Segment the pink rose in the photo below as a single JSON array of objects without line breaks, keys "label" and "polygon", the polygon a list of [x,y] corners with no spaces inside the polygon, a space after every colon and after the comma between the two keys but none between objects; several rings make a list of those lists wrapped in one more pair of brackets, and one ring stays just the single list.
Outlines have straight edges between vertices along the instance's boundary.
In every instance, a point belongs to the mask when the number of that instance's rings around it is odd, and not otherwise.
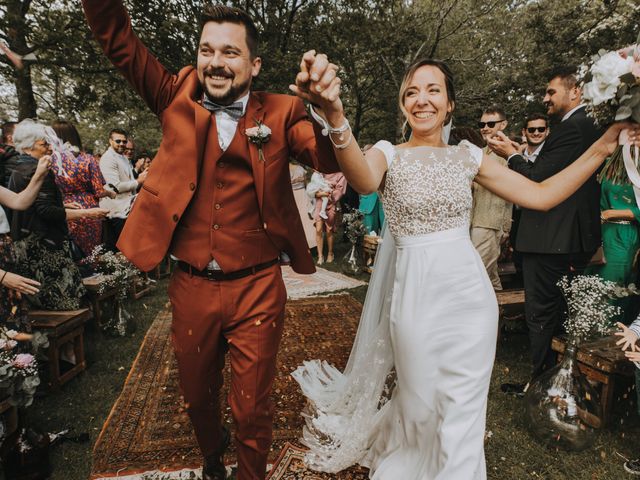
[{"label": "pink rose", "polygon": [[35,360],[33,355],[26,353],[21,354],[17,354],[13,362],[13,365],[18,368],[27,368],[32,366]]}]

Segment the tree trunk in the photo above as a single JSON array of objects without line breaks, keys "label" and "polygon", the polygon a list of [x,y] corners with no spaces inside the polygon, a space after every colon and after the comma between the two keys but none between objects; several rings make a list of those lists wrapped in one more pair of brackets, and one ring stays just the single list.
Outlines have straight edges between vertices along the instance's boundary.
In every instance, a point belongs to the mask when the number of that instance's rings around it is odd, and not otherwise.
[{"label": "tree trunk", "polygon": [[[7,29],[9,40],[9,47],[15,52],[20,55],[24,55],[28,52],[27,39],[27,32],[29,28],[26,18],[28,12],[31,4],[31,0],[11,0],[7,6],[7,16],[5,22]],[[19,110],[19,120],[26,118],[36,118],[37,114],[37,107],[33,90],[30,65],[25,63],[24,68],[20,70],[15,70],[14,82],[17,94]]]},{"label": "tree trunk", "polygon": [[26,118],[37,118],[37,107],[35,99],[31,77],[31,69],[29,65],[26,65],[22,70],[17,70],[14,81],[16,88],[18,100],[19,114],[19,120],[22,120]]}]

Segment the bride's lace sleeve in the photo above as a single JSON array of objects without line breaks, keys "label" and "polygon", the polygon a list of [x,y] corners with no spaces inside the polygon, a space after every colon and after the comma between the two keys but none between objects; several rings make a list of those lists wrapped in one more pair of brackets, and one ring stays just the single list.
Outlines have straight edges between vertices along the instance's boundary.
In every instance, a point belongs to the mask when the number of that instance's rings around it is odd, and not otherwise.
[{"label": "bride's lace sleeve", "polygon": [[466,140],[463,140],[458,144],[467,148],[470,152],[471,156],[479,169],[481,165],[483,160],[484,153],[482,149],[477,146]]},{"label": "bride's lace sleeve", "polygon": [[385,140],[380,140],[371,148],[376,148],[384,154],[387,162],[387,167],[389,168],[395,156],[395,147],[389,142]]}]

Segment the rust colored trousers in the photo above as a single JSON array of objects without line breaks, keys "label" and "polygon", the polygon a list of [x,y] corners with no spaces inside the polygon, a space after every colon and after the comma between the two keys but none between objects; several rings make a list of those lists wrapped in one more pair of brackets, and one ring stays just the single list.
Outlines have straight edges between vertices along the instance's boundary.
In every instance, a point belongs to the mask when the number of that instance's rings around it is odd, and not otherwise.
[{"label": "rust colored trousers", "polygon": [[238,480],[264,480],[267,460],[272,438],[272,420],[274,408],[269,397],[276,371],[276,356],[282,335],[286,291],[278,264],[240,279],[220,281],[214,281],[191,275],[179,269],[174,271],[169,287],[169,295],[173,309],[172,338],[179,371],[180,385],[199,446],[205,457],[214,453],[221,447],[221,427],[220,392],[223,382],[223,370],[227,349],[230,355],[231,379],[228,399],[236,429],[236,441],[238,465]]}]

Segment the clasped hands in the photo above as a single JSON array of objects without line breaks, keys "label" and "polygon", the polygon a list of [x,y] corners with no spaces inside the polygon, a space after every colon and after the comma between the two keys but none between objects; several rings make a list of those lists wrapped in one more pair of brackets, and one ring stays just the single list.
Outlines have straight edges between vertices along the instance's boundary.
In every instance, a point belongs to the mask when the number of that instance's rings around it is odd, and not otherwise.
[{"label": "clasped hands", "polygon": [[295,83],[289,86],[290,90],[299,97],[315,106],[319,109],[318,113],[324,117],[332,127],[342,125],[345,121],[343,106],[340,98],[341,80],[337,75],[338,67],[334,64],[329,62],[328,57],[324,54],[317,54],[315,50],[310,50],[303,55],[300,65],[300,72],[296,75]]}]

